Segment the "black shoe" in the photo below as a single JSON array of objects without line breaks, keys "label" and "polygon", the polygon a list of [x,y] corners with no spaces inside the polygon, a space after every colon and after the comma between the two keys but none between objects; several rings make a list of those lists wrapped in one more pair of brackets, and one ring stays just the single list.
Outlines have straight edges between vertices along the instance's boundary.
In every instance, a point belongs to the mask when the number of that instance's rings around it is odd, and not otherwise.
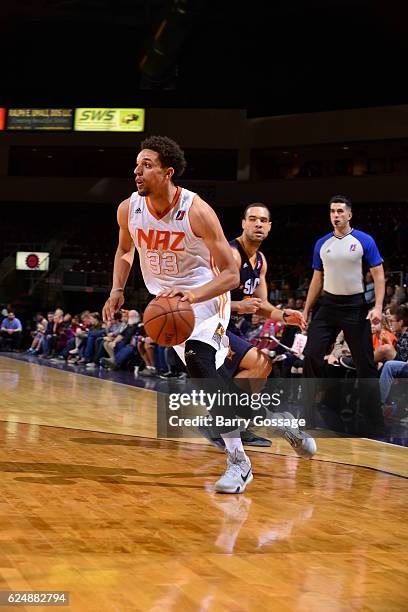
[{"label": "black shoe", "polygon": [[241,439],[243,444],[245,445],[263,447],[270,447],[272,444],[271,440],[261,437],[257,435],[252,431],[248,429],[249,430],[242,431],[240,435],[241,435]]},{"label": "black shoe", "polygon": [[108,369],[114,369],[114,362],[113,358],[107,358],[103,357],[100,359],[100,363],[103,368]]},{"label": "black shoe", "polygon": [[159,378],[167,380],[167,379],[178,378],[178,375],[175,373],[168,371],[170,372],[167,372],[159,374]]},{"label": "black shoe", "polygon": [[225,444],[224,440],[220,437],[213,437],[213,434],[210,428],[204,426],[200,426],[199,425],[198,430],[212,445],[223,450],[225,449]]},{"label": "black shoe", "polygon": [[356,370],[355,366],[354,365],[352,357],[346,356],[342,356],[344,357],[340,357],[339,360],[340,364],[345,368],[351,370]]}]

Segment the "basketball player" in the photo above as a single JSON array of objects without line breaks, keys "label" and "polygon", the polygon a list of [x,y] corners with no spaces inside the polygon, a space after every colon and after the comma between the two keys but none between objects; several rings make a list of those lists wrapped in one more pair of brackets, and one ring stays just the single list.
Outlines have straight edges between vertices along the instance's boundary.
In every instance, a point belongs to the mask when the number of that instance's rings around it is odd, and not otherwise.
[{"label": "basketball player", "polygon": [[[267,264],[264,254],[259,251],[259,247],[267,237],[271,228],[270,213],[268,208],[262,204],[250,204],[245,209],[242,224],[243,231],[240,237],[230,242],[233,256],[240,272],[240,282],[239,287],[231,291],[231,310],[233,314],[227,331],[239,336],[242,335],[237,325],[240,316],[251,315],[255,313],[267,319],[304,328],[306,324],[301,312],[290,309],[282,310],[274,306],[268,301],[266,280]],[[258,366],[262,372],[267,370],[265,362],[271,367],[267,356],[258,351],[252,355],[260,354],[257,356]],[[225,365],[228,367],[228,361]]]},{"label": "basketball player", "polygon": [[[115,257],[113,275],[113,287],[103,309],[104,320],[111,319],[124,302],[124,289],[130,270],[135,246],[138,250],[144,282],[151,294],[167,296],[182,295],[182,300],[191,302],[195,316],[195,327],[190,337],[183,346],[176,346],[175,350],[184,361],[192,378],[222,379],[217,374],[217,368],[224,362],[228,343],[225,333],[230,314],[230,301],[229,290],[238,285],[239,277],[236,265],[218,219],[213,209],[196,194],[176,186],[174,182],[184,171],[186,164],[183,153],[178,144],[166,137],[154,136],[143,141],[134,172],[137,191],[121,203],[118,208],[119,242]],[[232,433],[226,428],[223,437],[227,452],[227,470],[214,486],[216,491],[227,493],[241,493],[253,479],[251,462],[245,453],[239,433]]]},{"label": "basketball player", "polygon": [[[219,372],[235,378],[266,380],[272,368],[271,360],[266,354],[260,351],[243,338],[237,325],[239,316],[256,313],[274,321],[281,321],[288,325],[294,325],[304,328],[305,322],[301,312],[289,309],[280,310],[268,302],[266,281],[267,263],[264,254],[258,250],[271,231],[270,210],[263,204],[249,204],[245,209],[242,224],[243,231],[240,237],[229,242],[240,273],[240,282],[239,287],[231,291],[231,310],[237,314],[231,318],[227,333],[230,343],[230,350]],[[283,430],[283,434],[299,456],[309,458],[315,453],[315,444],[306,436],[293,436],[293,431]],[[270,446],[270,441],[255,434],[250,430],[241,432],[241,438],[247,445],[262,446]],[[224,442],[218,437],[212,437],[209,429],[202,431],[215,446],[222,447]],[[275,417],[282,416],[276,413]]]}]

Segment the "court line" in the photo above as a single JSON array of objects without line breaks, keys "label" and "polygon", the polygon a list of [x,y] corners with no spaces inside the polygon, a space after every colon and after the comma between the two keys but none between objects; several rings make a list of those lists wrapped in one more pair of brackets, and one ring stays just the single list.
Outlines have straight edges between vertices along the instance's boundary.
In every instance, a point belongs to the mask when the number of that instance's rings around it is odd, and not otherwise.
[{"label": "court line", "polygon": [[[115,435],[132,437],[148,440],[171,442],[175,444],[186,444],[190,447],[195,445],[205,448],[214,448],[212,445],[199,442],[191,443],[184,442],[181,440],[177,440],[165,438],[151,438],[134,434],[127,434],[90,429],[83,429],[41,424],[36,425],[40,427],[45,427],[66,429],[72,431],[86,431],[108,435]],[[154,393],[164,393],[155,390],[142,388],[124,383],[102,379],[84,374],[80,372],[72,372],[65,370],[61,370],[49,364],[43,364],[30,362],[6,356],[0,356],[5,359],[9,359],[31,365],[40,367],[44,366],[68,374],[77,375],[81,375],[90,379],[111,383]],[[401,478],[408,480],[408,476],[369,466],[359,465],[338,461],[324,459],[320,459],[316,457],[313,461],[338,465],[344,465],[350,467],[367,469],[373,471]],[[258,451],[251,448],[251,452],[262,454],[270,454],[279,457],[287,457],[301,460],[298,457],[274,452],[272,451],[267,453]],[[359,438],[368,442],[375,442],[385,444],[397,448],[406,448],[402,446],[378,440],[366,438]],[[0,419],[1,422],[11,422],[23,424],[27,424],[27,421],[11,421]]]},{"label": "court line", "polygon": [[71,371],[63,369],[58,368],[51,364],[27,361],[13,357],[8,356],[4,356],[0,354],[0,359],[9,359],[15,362],[21,363],[29,365],[33,365],[39,367],[45,367],[58,372],[62,372],[69,375],[80,375],[87,378],[89,380],[94,380],[100,382],[104,382],[111,383],[117,385],[125,386],[129,388],[146,391],[153,393],[159,393],[163,394],[164,393],[153,389],[148,389],[134,385],[129,384],[97,377],[77,371]]}]

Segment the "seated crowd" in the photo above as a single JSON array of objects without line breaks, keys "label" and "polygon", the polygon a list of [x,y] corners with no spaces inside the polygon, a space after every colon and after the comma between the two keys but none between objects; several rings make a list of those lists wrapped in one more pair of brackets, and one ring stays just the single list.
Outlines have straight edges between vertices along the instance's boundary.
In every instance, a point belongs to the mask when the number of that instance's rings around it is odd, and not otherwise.
[{"label": "seated crowd", "polygon": [[[91,369],[101,367],[115,370],[132,368],[143,376],[160,376],[165,378],[174,377],[181,378],[185,377],[184,367],[173,350],[156,345],[145,334],[139,313],[135,310],[122,310],[115,314],[114,319],[107,324],[102,321],[100,313],[85,311],[77,315],[71,315],[58,308],[54,311],[48,312],[45,318],[41,312],[35,315],[35,328],[31,333],[31,344],[25,353],[54,362],[65,362],[72,367],[81,366]],[[2,334],[0,348],[19,350],[22,342],[22,325],[12,312],[8,312],[1,325]]]},{"label": "seated crowd", "polygon": [[[35,329],[31,332],[32,340],[27,353],[56,362],[64,361],[71,366],[81,366],[91,369],[101,367],[115,370],[132,368],[137,375],[167,378],[186,378],[185,368],[173,349],[158,346],[145,334],[140,314],[135,310],[122,310],[115,314],[114,319],[107,324],[103,322],[99,313],[86,311],[73,316],[57,308],[45,317],[39,312],[35,317]],[[382,403],[387,404],[394,379],[408,378],[408,299],[406,288],[388,283],[381,324],[371,326],[375,361],[378,365]],[[303,375],[303,353],[307,340],[307,332],[295,327],[262,319],[255,314],[241,317],[238,323],[241,334],[252,344],[269,355],[274,365],[270,377],[294,377]],[[328,377],[353,376],[354,367],[349,349],[341,331],[334,344],[330,354],[325,357]],[[23,340],[23,331],[21,322],[11,310],[3,309],[0,336],[0,350],[20,350]],[[308,286],[307,278],[294,294],[288,296],[284,286],[278,289],[276,283],[271,281],[269,299],[277,306],[303,310],[304,300]],[[365,282],[369,291],[370,284],[368,277]]]}]

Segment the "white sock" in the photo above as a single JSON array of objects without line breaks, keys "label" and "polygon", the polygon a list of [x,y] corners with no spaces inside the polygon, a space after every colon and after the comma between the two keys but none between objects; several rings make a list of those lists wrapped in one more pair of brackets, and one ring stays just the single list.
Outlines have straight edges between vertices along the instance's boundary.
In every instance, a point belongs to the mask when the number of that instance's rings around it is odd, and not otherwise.
[{"label": "white sock", "polygon": [[234,432],[230,432],[227,434],[222,434],[221,436],[225,443],[226,449],[227,447],[228,452],[233,453],[236,449],[244,454],[247,459],[248,459],[245,453],[241,438],[239,434],[240,434],[239,430],[235,430]]}]

